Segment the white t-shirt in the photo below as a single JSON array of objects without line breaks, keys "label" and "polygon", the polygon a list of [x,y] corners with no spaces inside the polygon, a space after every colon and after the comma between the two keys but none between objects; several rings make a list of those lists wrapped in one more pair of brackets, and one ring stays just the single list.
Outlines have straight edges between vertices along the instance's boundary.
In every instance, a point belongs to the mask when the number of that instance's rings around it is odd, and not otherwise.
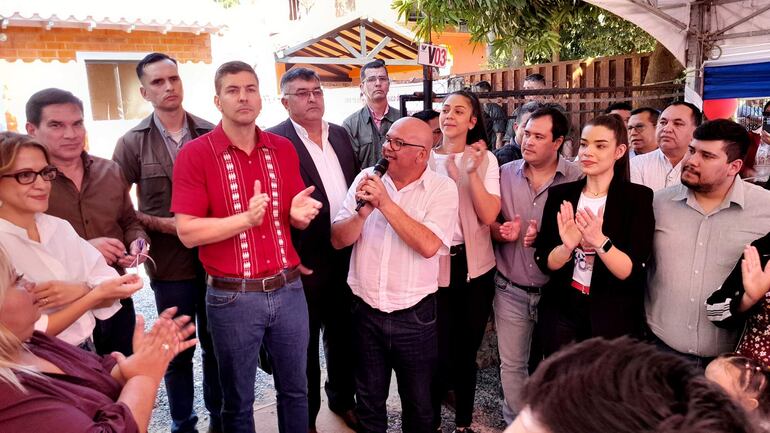
[{"label": "white t-shirt", "polygon": [[[573,272],[573,280],[583,286],[590,287],[594,263],[597,254],[593,247],[589,247],[582,241],[575,250],[574,259],[575,264]],[[605,205],[607,197],[606,196],[595,198],[588,197],[585,193],[581,193],[576,211],[585,208],[590,209],[594,215],[598,215],[600,208]]]},{"label": "white t-shirt", "polygon": [[[500,172],[498,163],[496,158],[492,152],[487,151],[488,164],[486,172],[483,180],[484,186],[488,193],[500,197]],[[453,155],[455,163],[458,167],[458,171],[463,169],[460,167],[463,154],[462,152],[450,154],[439,154],[432,150],[432,156],[435,162],[435,172],[449,177],[446,167],[447,161]],[[461,223],[458,217],[453,233],[451,246],[465,243]]]}]

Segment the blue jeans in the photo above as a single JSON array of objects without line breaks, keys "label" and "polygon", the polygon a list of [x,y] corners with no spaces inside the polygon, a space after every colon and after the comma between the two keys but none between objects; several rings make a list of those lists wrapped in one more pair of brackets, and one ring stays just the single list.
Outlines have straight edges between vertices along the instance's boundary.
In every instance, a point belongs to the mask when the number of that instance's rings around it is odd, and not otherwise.
[{"label": "blue jeans", "polygon": [[518,398],[520,392],[529,375],[528,368],[533,331],[537,320],[537,308],[541,295],[536,293],[528,293],[524,290],[517,287],[498,274],[494,276],[496,290],[493,303],[494,314],[498,340],[498,347],[501,365],[501,377],[504,399],[502,406],[503,414],[506,423],[510,425],[516,417],[519,411]]},{"label": "blue jeans", "polygon": [[[205,295],[206,285],[203,276],[195,279],[178,281],[163,281],[151,280],[150,284],[154,292],[158,313],[174,305],[178,308],[177,315],[188,315],[196,326],[196,332],[201,348],[201,355],[203,370],[203,394],[205,405],[210,414],[210,425],[213,431],[221,431],[221,415],[222,393],[219,383],[217,364],[210,335],[207,328],[205,304]],[[196,432],[197,416],[194,410],[194,386],[193,363],[194,348],[190,348],[176,356],[170,363],[164,377],[172,421],[171,432],[176,433]]]},{"label": "blue jeans", "polygon": [[272,292],[240,292],[220,290],[209,286],[207,291],[206,305],[213,344],[219,365],[219,374],[224,397],[222,415],[224,433],[255,433],[255,428],[253,412],[255,379],[260,347],[263,342],[271,358],[277,397],[278,425],[280,433],[305,433],[308,428],[308,409],[306,368],[308,337],[308,311],[301,280],[297,279]]},{"label": "blue jeans", "polygon": [[433,431],[433,412],[431,400],[431,383],[437,360],[438,346],[436,326],[436,296],[432,293],[412,308],[386,313],[373,308],[357,297],[353,302],[353,321],[358,361],[356,372],[357,413],[361,427],[360,433],[385,433],[387,429],[386,401],[388,396],[391,373],[395,371],[402,408],[402,431],[406,433],[424,433]]}]

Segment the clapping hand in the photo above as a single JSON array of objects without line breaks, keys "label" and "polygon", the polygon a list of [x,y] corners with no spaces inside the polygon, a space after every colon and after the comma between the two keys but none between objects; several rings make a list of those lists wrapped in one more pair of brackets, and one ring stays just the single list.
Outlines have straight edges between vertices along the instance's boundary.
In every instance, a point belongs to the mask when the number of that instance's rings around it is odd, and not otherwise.
[{"label": "clapping hand", "polygon": [[557,222],[559,234],[563,245],[571,252],[579,245],[583,237],[582,233],[578,228],[575,222],[575,218],[572,203],[564,200],[557,215]]},{"label": "clapping hand", "polygon": [[756,247],[747,245],[744,249],[744,257],[741,262],[742,280],[744,288],[746,294],[752,302],[752,304],[756,304],[770,289],[770,260],[765,266],[764,271],[762,268],[759,254]]},{"label": "clapping hand", "polygon": [[487,150],[487,146],[483,140],[479,140],[465,147],[463,158],[464,164],[464,168],[467,173],[472,173],[476,171],[485,155]]},{"label": "clapping hand", "polygon": [[448,154],[445,162],[447,174],[450,178],[456,182],[460,178],[459,170],[457,166],[455,158],[456,154]]},{"label": "clapping hand", "polygon": [[538,234],[537,220],[531,219],[528,223],[527,229],[523,241],[523,245],[526,249],[532,247]]},{"label": "clapping hand", "polygon": [[607,238],[603,233],[602,229],[604,210],[604,206],[599,207],[598,215],[594,215],[590,209],[586,208],[580,209],[577,213],[575,220],[577,228],[586,242],[595,249],[600,248]]},{"label": "clapping hand", "polygon": [[516,241],[519,237],[521,228],[521,217],[517,213],[512,221],[507,221],[500,225],[499,230],[500,235],[504,240],[508,242],[512,242]]},{"label": "clapping hand", "polygon": [[252,226],[258,226],[262,224],[268,203],[268,195],[261,192],[261,182],[257,179],[254,184],[254,193],[248,204],[248,208],[246,214],[248,223]]},{"label": "clapping hand", "polygon": [[133,340],[133,346],[134,354],[128,357],[118,352],[114,352],[110,355],[117,360],[121,374],[125,380],[141,375],[150,377],[157,381],[161,380],[170,361],[179,353],[197,344],[197,339],[186,339],[194,333],[195,327],[190,321],[190,316],[173,317],[177,310],[175,306],[161,313],[149,332],[144,332],[144,317],[137,314]]},{"label": "clapping hand", "polygon": [[319,213],[322,206],[321,202],[312,198],[310,194],[315,190],[315,186],[310,186],[300,192],[292,198],[290,213],[290,217],[294,226],[298,228],[305,228]]}]

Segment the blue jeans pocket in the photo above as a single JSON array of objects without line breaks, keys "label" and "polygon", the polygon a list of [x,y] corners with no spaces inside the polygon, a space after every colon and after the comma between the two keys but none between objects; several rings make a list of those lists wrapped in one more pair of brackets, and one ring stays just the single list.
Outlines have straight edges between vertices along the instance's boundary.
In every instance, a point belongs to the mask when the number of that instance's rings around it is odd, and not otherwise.
[{"label": "blue jeans pocket", "polygon": [[209,287],[206,294],[206,305],[213,307],[223,307],[228,305],[232,303],[237,300],[240,296],[242,292],[236,291],[225,291],[214,289]]}]

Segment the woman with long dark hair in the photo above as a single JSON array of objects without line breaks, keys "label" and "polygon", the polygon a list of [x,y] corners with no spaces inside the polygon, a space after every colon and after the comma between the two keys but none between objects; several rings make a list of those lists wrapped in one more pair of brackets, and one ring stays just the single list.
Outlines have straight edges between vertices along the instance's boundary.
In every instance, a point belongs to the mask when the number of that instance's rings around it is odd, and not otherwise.
[{"label": "woman with long dark hair", "polygon": [[614,115],[601,115],[586,124],[582,131],[579,149],[579,163],[585,177],[581,180],[552,187],[544,209],[542,229],[536,241],[535,260],[542,271],[552,276],[545,288],[539,305],[544,349],[546,356],[573,341],[580,341],[597,336],[609,338],[625,335],[639,336],[644,328],[643,293],[647,263],[651,255],[654,228],[653,193],[649,188],[629,182],[627,131],[621,119]]},{"label": "woman with long dark hair", "polygon": [[454,389],[456,432],[470,432],[475,395],[476,373],[476,357],[490,313],[494,292],[493,278],[495,262],[489,226],[496,218],[500,210],[499,166],[493,154],[486,148],[483,115],[479,101],[471,92],[459,91],[446,96],[441,109],[439,122],[443,137],[442,143],[433,152],[431,166],[435,171],[449,176],[456,182],[459,195],[458,219],[454,233],[449,256],[442,256],[439,279],[438,305],[439,365],[434,396],[434,424],[440,429],[440,403],[447,388]]}]

